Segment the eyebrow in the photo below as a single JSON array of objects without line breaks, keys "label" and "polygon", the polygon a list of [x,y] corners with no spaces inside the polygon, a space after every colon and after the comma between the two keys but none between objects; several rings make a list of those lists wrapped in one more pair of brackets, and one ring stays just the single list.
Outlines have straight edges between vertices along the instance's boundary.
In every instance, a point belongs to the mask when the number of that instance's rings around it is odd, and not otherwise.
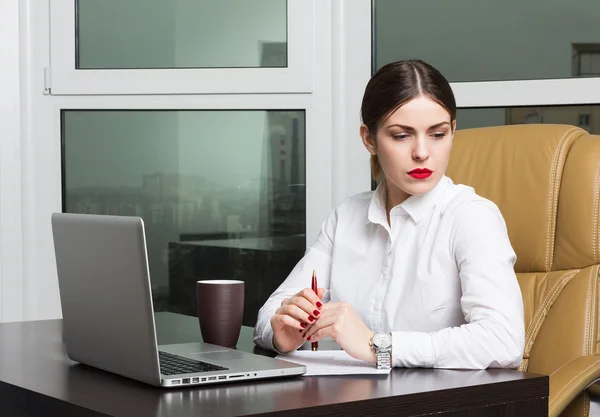
[{"label": "eyebrow", "polygon": [[[399,127],[405,130],[410,131],[415,131],[415,128],[407,125],[395,124],[393,124],[388,126],[388,128],[395,127]],[[445,125],[450,125],[450,123],[446,121],[444,121],[430,126],[427,130],[430,130],[438,128]]]}]

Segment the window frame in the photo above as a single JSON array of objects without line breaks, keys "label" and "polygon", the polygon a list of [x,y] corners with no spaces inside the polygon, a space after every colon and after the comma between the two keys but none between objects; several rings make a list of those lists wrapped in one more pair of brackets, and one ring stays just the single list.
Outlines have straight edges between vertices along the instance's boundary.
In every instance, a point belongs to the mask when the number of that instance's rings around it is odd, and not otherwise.
[{"label": "window frame", "polygon": [[51,95],[93,95],[106,94],[117,95],[140,94],[244,94],[267,93],[312,93],[314,86],[315,16],[315,0],[287,0],[287,46],[288,54],[287,67],[275,68],[184,68],[162,69],[91,69],[77,70],[75,64],[76,24],[75,20],[76,12],[75,0],[50,0],[50,73]]}]

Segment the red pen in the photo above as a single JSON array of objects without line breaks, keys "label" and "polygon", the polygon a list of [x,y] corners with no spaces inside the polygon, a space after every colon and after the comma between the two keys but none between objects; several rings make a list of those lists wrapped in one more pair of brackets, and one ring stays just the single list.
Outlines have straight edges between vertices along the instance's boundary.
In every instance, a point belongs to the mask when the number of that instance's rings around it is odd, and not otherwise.
[{"label": "red pen", "polygon": [[[311,286],[311,290],[312,289],[314,293],[318,295],[318,290],[317,281],[316,272],[317,271],[313,270]],[[312,342],[311,345],[311,350],[313,351],[317,351],[318,349],[318,342]]]}]

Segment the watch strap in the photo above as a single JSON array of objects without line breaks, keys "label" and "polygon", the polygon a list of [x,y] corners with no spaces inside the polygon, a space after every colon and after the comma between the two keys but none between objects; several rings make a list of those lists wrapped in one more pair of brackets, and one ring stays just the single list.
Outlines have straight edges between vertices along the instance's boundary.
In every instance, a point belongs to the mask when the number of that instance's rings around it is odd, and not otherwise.
[{"label": "watch strap", "polygon": [[391,355],[389,351],[379,351],[381,352],[376,352],[377,364],[377,369],[390,369],[391,367]]}]

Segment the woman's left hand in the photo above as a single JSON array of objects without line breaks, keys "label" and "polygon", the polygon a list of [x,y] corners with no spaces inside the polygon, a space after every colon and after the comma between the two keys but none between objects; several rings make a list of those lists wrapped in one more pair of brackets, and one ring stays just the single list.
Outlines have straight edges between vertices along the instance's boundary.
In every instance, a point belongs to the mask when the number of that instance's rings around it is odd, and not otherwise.
[{"label": "woman's left hand", "polygon": [[311,342],[315,342],[323,338],[328,337],[332,338],[345,351],[351,356],[357,359],[375,363],[376,357],[374,352],[369,343],[374,333],[364,324],[352,306],[346,302],[337,302],[333,303],[327,303],[322,307],[320,315],[312,326],[309,327],[303,336],[307,340]]}]

